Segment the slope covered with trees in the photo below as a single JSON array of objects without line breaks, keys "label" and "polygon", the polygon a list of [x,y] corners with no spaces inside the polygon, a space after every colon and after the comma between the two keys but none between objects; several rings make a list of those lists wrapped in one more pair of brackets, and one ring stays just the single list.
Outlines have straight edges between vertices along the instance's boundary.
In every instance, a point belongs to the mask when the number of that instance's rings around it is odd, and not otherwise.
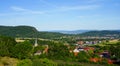
[{"label": "slope covered with trees", "polygon": [[78,35],[85,36],[120,36],[120,32],[118,31],[116,31],[112,30],[114,31],[110,30],[104,30],[102,31],[90,31],[82,34],[78,34]]},{"label": "slope covered with trees", "polygon": [[10,26],[0,26],[0,35],[2,35],[14,37],[33,37],[34,35],[37,31],[34,27],[28,26],[14,26],[16,27]]},{"label": "slope covered with trees", "polygon": [[36,37],[43,38],[47,39],[60,37],[64,35],[64,34],[52,32],[41,32],[37,31],[37,29],[33,27],[29,26],[0,26],[0,35],[8,36],[13,37],[27,38],[25,37],[30,38]]}]

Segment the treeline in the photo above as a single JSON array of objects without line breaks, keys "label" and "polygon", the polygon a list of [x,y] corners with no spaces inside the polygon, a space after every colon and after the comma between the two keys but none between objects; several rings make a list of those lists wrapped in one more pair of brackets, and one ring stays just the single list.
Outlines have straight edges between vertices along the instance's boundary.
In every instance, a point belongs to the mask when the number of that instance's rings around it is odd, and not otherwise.
[{"label": "treeline", "polygon": [[68,37],[66,38],[73,37],[85,37],[89,36],[94,37],[96,36],[101,37],[113,37],[120,38],[120,31],[116,31],[118,30],[114,31],[107,30],[101,31],[91,31],[80,34],[75,35],[73,34],[65,34],[54,32],[41,32],[36,29],[36,28],[29,26],[0,26],[0,35],[8,36],[13,37],[25,38],[28,37],[26,38],[31,38],[35,37],[47,39],[58,39],[62,37]]},{"label": "treeline", "polygon": [[35,37],[35,35],[38,31],[33,27],[29,26],[14,26],[16,27],[10,26],[0,26],[0,35],[8,36],[13,37]]},{"label": "treeline", "polygon": [[64,34],[52,32],[41,32],[37,31],[37,29],[33,27],[29,26],[0,26],[0,35],[8,36],[13,37],[26,38],[26,37],[29,38],[34,38],[35,37],[47,39],[51,39],[61,37],[66,35]]},{"label": "treeline", "polygon": [[64,36],[71,36],[69,35],[60,33],[52,32],[38,32],[37,36],[40,38],[49,39],[57,39]]},{"label": "treeline", "polygon": [[117,31],[112,30],[114,31],[110,30],[104,30],[102,31],[90,31],[82,34],[78,34],[78,35],[83,36],[95,36],[102,37],[100,36],[104,37],[108,37],[107,36],[109,37],[111,36],[115,37],[113,36],[117,37],[115,36],[120,36],[120,31],[115,30]]}]

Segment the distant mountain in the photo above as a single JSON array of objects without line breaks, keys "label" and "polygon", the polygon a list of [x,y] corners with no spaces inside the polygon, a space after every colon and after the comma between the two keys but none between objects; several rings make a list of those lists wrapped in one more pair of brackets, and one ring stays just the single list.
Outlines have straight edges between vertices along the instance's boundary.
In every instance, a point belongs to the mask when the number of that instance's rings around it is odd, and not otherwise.
[{"label": "distant mountain", "polygon": [[120,30],[114,30],[119,32],[120,32]]},{"label": "distant mountain", "polygon": [[13,37],[18,37],[25,38],[25,37],[29,38],[36,37],[47,39],[51,39],[58,38],[65,36],[79,36],[77,37],[82,36],[84,37],[85,36],[120,36],[120,30],[103,30],[99,31],[95,30],[97,31],[83,30],[69,31],[50,31],[42,32],[44,31],[39,31],[35,28],[31,26],[0,26],[0,35],[8,36]]},{"label": "distant mountain", "polygon": [[57,32],[65,34],[80,34],[91,31],[92,30],[78,30],[70,31],[60,30],[56,30],[54,31],[47,31],[50,32]]},{"label": "distant mountain", "polygon": [[80,34],[77,35],[88,36],[120,36],[120,30],[103,30],[99,31],[91,31]]}]

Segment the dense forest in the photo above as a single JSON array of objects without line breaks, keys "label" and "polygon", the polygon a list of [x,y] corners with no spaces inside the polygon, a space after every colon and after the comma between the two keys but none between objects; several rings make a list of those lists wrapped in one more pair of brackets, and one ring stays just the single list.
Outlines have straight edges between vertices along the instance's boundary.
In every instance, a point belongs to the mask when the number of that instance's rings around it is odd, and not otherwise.
[{"label": "dense forest", "polygon": [[41,32],[37,31],[37,29],[33,27],[29,26],[0,26],[0,35],[8,36],[13,37],[26,38],[26,37],[29,38],[39,37],[40,38],[48,38],[46,39],[53,38],[62,36],[66,35],[64,34],[52,32]]},{"label": "dense forest", "polygon": [[120,32],[118,31],[112,30],[114,31],[110,30],[104,30],[100,31],[91,31],[81,34],[78,35],[87,36],[119,36],[120,34]]}]

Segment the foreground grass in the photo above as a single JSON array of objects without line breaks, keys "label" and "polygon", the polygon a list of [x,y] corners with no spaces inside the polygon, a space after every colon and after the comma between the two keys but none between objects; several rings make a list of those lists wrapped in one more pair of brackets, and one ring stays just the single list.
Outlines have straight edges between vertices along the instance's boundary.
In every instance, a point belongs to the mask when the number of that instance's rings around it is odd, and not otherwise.
[{"label": "foreground grass", "polygon": [[18,59],[6,57],[0,57],[0,66],[17,66],[18,62],[19,62]]},{"label": "foreground grass", "polygon": [[118,65],[114,65],[104,64],[95,63],[83,62],[67,62],[59,60],[55,60],[55,61],[58,65],[59,66],[116,66]]},{"label": "foreground grass", "polygon": [[0,57],[0,66],[118,66],[116,65],[111,65],[105,64],[91,63],[85,62],[87,63],[83,62],[70,62],[59,60],[55,60],[53,61],[46,58],[40,59],[36,59],[32,60],[28,59],[19,60],[14,58],[6,57]]}]

